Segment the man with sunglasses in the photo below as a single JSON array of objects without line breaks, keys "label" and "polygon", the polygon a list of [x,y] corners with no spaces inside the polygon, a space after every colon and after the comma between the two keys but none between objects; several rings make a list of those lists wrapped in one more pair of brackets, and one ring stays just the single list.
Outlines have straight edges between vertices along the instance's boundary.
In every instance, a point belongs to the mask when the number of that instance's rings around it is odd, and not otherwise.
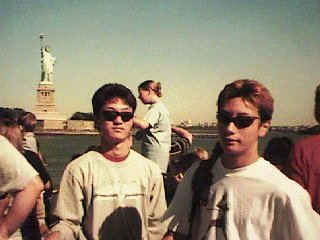
[{"label": "man with sunglasses", "polygon": [[163,219],[172,219],[165,239],[172,239],[172,235],[176,235],[176,239],[200,240],[207,239],[291,239],[320,239],[320,217],[312,208],[309,195],[303,188],[280,172],[275,166],[258,155],[258,139],[265,136],[268,131],[273,111],[273,99],[268,90],[259,82],[252,80],[239,80],[225,86],[218,99],[217,126],[220,143],[211,158],[207,161],[193,165],[185,175],[177,190],[176,194]]},{"label": "man with sunglasses", "polygon": [[54,232],[49,239],[60,239],[55,236],[60,235],[61,239],[69,240],[74,239],[142,239],[157,240],[162,238],[167,228],[167,224],[160,221],[166,209],[166,204],[162,176],[159,166],[131,149],[132,141],[130,133],[133,126],[133,118],[136,107],[136,100],[131,91],[121,84],[106,84],[97,90],[92,99],[93,110],[96,120],[96,126],[101,134],[101,143],[97,150],[88,152],[68,164],[62,177],[56,208],[54,212],[59,218],[58,224],[53,228]]}]

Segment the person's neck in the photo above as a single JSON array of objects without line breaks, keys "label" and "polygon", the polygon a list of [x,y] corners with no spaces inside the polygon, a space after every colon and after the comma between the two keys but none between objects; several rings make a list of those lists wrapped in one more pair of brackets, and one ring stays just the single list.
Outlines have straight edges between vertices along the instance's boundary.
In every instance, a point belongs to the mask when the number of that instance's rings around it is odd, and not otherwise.
[{"label": "person's neck", "polygon": [[160,102],[160,98],[158,96],[154,95],[151,100],[150,103],[150,104],[154,104],[158,102],[159,100]]},{"label": "person's neck", "polygon": [[254,153],[249,153],[238,155],[234,155],[226,153],[223,154],[222,158],[222,162],[223,166],[229,169],[234,169],[248,166],[257,161],[259,158],[258,152],[252,152]]},{"label": "person's neck", "polygon": [[115,145],[113,145],[106,143],[105,144],[101,143],[100,148],[100,152],[107,158],[111,160],[114,159],[120,159],[125,158],[128,156],[130,149],[130,147],[125,143],[119,143]]}]

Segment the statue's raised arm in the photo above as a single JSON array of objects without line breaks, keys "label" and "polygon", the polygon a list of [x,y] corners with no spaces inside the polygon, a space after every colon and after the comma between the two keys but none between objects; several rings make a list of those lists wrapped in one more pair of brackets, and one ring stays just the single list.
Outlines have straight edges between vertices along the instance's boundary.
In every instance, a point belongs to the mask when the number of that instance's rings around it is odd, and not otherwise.
[{"label": "statue's raised arm", "polygon": [[53,78],[53,67],[56,61],[56,58],[51,55],[49,46],[44,46],[46,47],[41,47],[41,60],[42,66],[41,81],[47,81],[52,82]]}]

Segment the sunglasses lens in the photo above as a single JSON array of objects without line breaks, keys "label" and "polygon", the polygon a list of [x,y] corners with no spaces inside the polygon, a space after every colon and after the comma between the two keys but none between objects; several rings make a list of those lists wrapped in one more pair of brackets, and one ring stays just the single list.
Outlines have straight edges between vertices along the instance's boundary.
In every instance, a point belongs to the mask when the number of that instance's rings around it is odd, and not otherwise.
[{"label": "sunglasses lens", "polygon": [[101,112],[101,114],[102,118],[106,121],[114,121],[117,116],[118,116],[117,112],[113,111],[105,111]]},{"label": "sunglasses lens", "polygon": [[226,114],[221,113],[217,113],[217,116],[216,117],[219,122],[223,124],[228,124],[234,120],[229,116]]},{"label": "sunglasses lens", "polygon": [[229,114],[225,113],[221,112],[223,113],[218,112],[217,115],[217,120],[222,124],[226,125],[232,122],[233,122],[238,129],[240,129],[248,127],[253,123],[255,119],[260,119],[257,117],[245,116],[241,116],[231,117]]},{"label": "sunglasses lens", "polygon": [[117,116],[121,116],[122,121],[125,122],[126,122],[130,121],[133,117],[134,116],[133,113],[129,112],[124,112],[108,111],[104,111],[100,113],[102,117],[105,121],[113,121],[115,120]]},{"label": "sunglasses lens", "polygon": [[123,121],[123,122],[127,122],[131,120],[133,117],[134,116],[133,113],[129,112],[121,112],[120,115]]},{"label": "sunglasses lens", "polygon": [[237,128],[244,128],[248,127],[253,123],[256,118],[254,118],[247,116],[238,116],[234,118],[234,124],[235,124]]}]

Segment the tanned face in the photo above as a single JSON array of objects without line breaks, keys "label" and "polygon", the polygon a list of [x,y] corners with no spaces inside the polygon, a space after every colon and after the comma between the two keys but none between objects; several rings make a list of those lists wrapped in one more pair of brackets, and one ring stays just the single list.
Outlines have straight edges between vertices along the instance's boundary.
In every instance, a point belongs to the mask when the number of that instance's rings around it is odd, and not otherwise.
[{"label": "tanned face", "polygon": [[107,111],[113,111],[121,113],[122,112],[128,112],[133,113],[133,109],[125,103],[122,99],[118,98],[114,98],[107,102],[105,104],[101,109],[99,117],[97,123],[99,129],[101,133],[102,141],[114,144],[117,144],[126,141],[130,135],[130,131],[133,125],[133,120],[131,119],[128,121],[124,121],[121,116],[117,116],[111,121],[106,121],[101,114],[102,112]]},{"label": "tanned face", "polygon": [[224,153],[230,156],[236,156],[257,154],[258,142],[258,138],[264,136],[267,131],[266,124],[261,124],[261,120],[259,118],[258,109],[248,102],[239,97],[235,97],[237,98],[230,99],[221,110],[223,112],[227,114],[233,118],[239,116],[245,116],[252,117],[252,121],[251,125],[242,128],[238,126],[233,122],[225,123],[222,121],[218,121],[218,131],[219,137]]}]

